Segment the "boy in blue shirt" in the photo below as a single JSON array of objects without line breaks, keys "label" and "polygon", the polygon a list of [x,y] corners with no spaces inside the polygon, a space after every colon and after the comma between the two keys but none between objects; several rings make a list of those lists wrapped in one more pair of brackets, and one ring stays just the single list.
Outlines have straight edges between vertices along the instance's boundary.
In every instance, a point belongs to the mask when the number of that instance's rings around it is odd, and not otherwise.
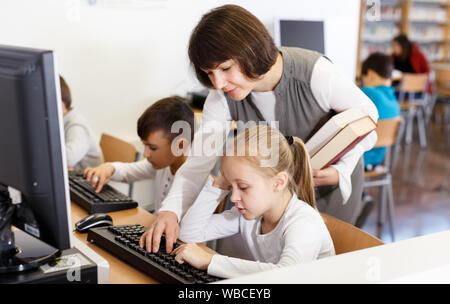
[{"label": "boy in blue shirt", "polygon": [[[381,53],[373,53],[362,63],[362,82],[363,86],[361,89],[372,101],[375,105],[379,114],[379,120],[394,118],[400,116],[400,107],[393,88],[391,85],[391,76],[393,68],[393,64],[390,57]],[[378,147],[365,152],[363,156],[366,171],[374,170],[376,166],[382,162],[385,156],[386,148],[382,147]],[[363,192],[363,208],[354,226],[361,228],[370,212],[374,206],[374,202],[372,198]]]},{"label": "boy in blue shirt", "polygon": [[[400,107],[397,99],[395,95],[394,89],[391,85],[391,76],[393,68],[393,65],[390,57],[381,53],[373,53],[362,63],[362,80],[363,86],[361,89],[374,103],[378,111],[380,120],[394,118],[400,116]],[[364,153],[364,161],[366,170],[372,170],[383,161],[386,149],[382,147],[378,148],[374,148],[371,150]]]}]

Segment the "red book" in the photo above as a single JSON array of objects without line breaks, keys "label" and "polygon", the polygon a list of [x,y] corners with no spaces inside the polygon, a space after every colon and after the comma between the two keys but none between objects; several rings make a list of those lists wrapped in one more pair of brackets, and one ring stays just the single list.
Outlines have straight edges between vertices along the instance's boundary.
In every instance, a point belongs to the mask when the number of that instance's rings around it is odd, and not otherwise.
[{"label": "red book", "polygon": [[311,164],[313,169],[323,169],[335,163],[358,143],[363,139],[372,131],[376,129],[376,123],[368,116],[366,116],[349,123],[338,132],[314,154],[311,157]]}]

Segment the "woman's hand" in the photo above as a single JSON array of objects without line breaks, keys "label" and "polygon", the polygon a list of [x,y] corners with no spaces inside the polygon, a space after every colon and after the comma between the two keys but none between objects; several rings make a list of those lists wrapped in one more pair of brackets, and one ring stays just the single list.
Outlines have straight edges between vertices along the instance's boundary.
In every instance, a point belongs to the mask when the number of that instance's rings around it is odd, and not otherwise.
[{"label": "woman's hand", "polygon": [[337,170],[333,167],[328,167],[326,168],[321,170],[313,169],[313,176],[314,186],[316,186],[335,185],[339,183],[339,175]]},{"label": "woman's hand", "polygon": [[202,270],[206,270],[210,263],[215,252],[211,250],[207,250],[202,248],[198,245],[194,243],[189,243],[180,246],[174,250],[171,254],[175,256],[175,260],[181,264],[186,262],[196,268]]},{"label": "woman's hand", "polygon": [[96,192],[99,193],[104,185],[108,183],[110,181],[110,177],[114,174],[115,170],[114,166],[111,165],[111,164],[105,163],[95,168],[86,168],[83,175],[86,179],[87,181],[91,181],[93,187],[96,187]]},{"label": "woman's hand", "polygon": [[151,225],[147,230],[141,237],[139,243],[140,247],[145,249],[149,252],[155,253],[159,251],[160,245],[161,237],[163,233],[165,234],[166,244],[166,252],[169,253],[173,250],[173,245],[176,241],[179,236],[180,232],[180,228],[178,223],[178,219],[177,215],[173,212],[169,211],[160,211],[155,219]]},{"label": "woman's hand", "polygon": [[231,184],[225,179],[223,175],[221,175],[217,177],[213,177],[214,179],[213,186],[217,188],[219,188],[223,190],[230,190],[231,188]]}]

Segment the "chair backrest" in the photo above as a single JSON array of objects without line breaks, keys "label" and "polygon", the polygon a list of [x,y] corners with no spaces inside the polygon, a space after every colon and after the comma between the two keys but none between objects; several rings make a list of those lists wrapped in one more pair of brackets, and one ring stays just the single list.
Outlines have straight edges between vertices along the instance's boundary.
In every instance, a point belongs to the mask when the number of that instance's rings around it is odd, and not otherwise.
[{"label": "chair backrest", "polygon": [[191,109],[193,110],[194,116],[197,124],[200,125],[201,125],[202,119],[202,110],[195,108]]},{"label": "chair backrest", "polygon": [[438,95],[439,96],[450,96],[450,68],[446,68],[448,69],[436,69],[435,71],[436,79],[435,77],[436,83],[436,87]]},{"label": "chair backrest", "polygon": [[386,147],[394,145],[396,142],[399,126],[402,121],[402,117],[398,117],[390,119],[384,119],[378,120],[377,125],[376,131],[378,138],[376,143],[374,147]]},{"label": "chair backrest", "polygon": [[124,162],[132,162],[136,161],[137,157],[137,151],[136,147],[132,144],[116,137],[103,133],[100,140],[100,146],[102,150],[105,162],[113,162],[117,161]]},{"label": "chair backrest", "polygon": [[345,222],[326,214],[322,213],[321,214],[330,234],[334,245],[336,254],[340,254],[363,249],[381,245],[385,243],[373,235],[372,235],[350,224]]},{"label": "chair backrest", "polygon": [[428,81],[428,75],[424,73],[423,74],[419,74],[403,73],[402,78],[402,80],[400,84],[399,89],[400,92],[411,93],[415,93],[426,92],[427,85]]}]

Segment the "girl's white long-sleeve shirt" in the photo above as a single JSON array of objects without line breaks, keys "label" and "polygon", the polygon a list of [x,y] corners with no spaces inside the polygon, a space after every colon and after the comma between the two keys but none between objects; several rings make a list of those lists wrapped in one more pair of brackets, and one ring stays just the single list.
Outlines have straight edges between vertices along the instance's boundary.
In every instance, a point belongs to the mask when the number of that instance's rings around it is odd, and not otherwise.
[{"label": "girl's white long-sleeve shirt", "polygon": [[[231,115],[223,91],[217,90],[211,90],[205,102],[202,114],[202,127],[196,132],[192,152],[193,156],[189,156],[186,162],[179,169],[172,188],[163,203],[161,210],[173,211],[180,219],[195,200],[222,151],[225,140],[231,126]],[[314,67],[311,78],[311,89],[319,106],[326,112],[333,110],[337,112],[341,112],[350,108],[359,108],[376,122],[378,118],[378,112],[372,101],[352,82],[343,75],[338,70],[330,61],[322,57],[318,59]],[[352,190],[351,175],[360,157],[375,145],[377,138],[376,133],[372,132],[339,160],[336,164],[332,165],[339,173],[339,186],[343,199],[343,203],[347,202]],[[273,91],[269,92],[252,92],[252,100],[258,109],[269,123],[275,119],[275,96]]]},{"label": "girl's white long-sleeve shirt", "polygon": [[282,217],[275,228],[267,234],[261,234],[261,217],[253,220],[246,220],[235,207],[219,214],[213,213],[228,192],[212,186],[213,180],[209,179],[197,199],[181,221],[180,239],[185,242],[202,242],[210,240],[223,238],[240,233],[248,250],[253,258],[253,261],[230,257],[218,254],[214,255],[207,270],[208,274],[225,278],[230,278],[310,261],[333,255],[335,254],[333,243],[331,237],[319,212],[303,201],[299,200],[294,194]]}]

